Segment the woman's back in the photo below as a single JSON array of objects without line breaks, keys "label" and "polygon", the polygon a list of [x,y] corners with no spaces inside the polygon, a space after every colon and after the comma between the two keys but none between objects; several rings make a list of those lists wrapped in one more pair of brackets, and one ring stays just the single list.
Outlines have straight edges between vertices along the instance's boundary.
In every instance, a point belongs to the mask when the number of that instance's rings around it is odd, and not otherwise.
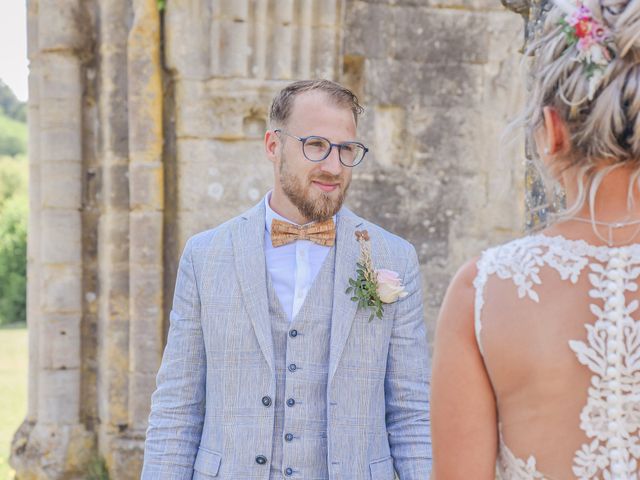
[{"label": "woman's back", "polygon": [[612,248],[604,246],[595,247],[583,241],[541,234],[526,237],[486,251],[476,265],[474,314],[476,336],[495,399],[499,441],[498,470],[501,477],[507,479],[601,479],[637,479],[637,459],[640,455],[640,327],[638,311],[640,264],[640,244]]}]

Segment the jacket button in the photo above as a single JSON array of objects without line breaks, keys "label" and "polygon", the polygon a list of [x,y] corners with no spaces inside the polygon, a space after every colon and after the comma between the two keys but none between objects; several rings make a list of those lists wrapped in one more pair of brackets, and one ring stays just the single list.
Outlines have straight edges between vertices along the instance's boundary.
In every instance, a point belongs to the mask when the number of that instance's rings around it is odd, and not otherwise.
[{"label": "jacket button", "polygon": [[286,403],[289,407],[293,407],[295,404],[295,400],[293,398],[289,398]]},{"label": "jacket button", "polygon": [[262,465],[266,464],[267,463],[267,459],[265,456],[261,455],[258,455],[255,460],[257,464]]},{"label": "jacket button", "polygon": [[291,331],[290,329],[289,335],[290,337],[295,338],[298,334],[297,330],[293,329]]},{"label": "jacket button", "polygon": [[287,476],[291,476],[293,473],[293,472],[292,468],[287,468],[285,471],[285,475]]},{"label": "jacket button", "polygon": [[270,397],[269,396],[265,396],[263,397],[262,398],[262,403],[265,407],[269,407],[271,405],[272,401]]},{"label": "jacket button", "polygon": [[294,372],[297,368],[298,367],[294,364],[290,364],[288,368],[290,372]]},{"label": "jacket button", "polygon": [[288,442],[291,442],[293,439],[293,434],[289,433],[288,432],[285,436],[285,440]]}]

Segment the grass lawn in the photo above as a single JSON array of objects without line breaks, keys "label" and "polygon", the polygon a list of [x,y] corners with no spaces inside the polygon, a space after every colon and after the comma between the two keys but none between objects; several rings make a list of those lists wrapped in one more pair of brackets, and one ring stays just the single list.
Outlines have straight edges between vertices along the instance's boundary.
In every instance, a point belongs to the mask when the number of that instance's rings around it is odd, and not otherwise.
[{"label": "grass lawn", "polygon": [[0,473],[0,480],[13,480],[13,474],[8,464],[8,458],[10,450],[10,444],[14,433],[25,417],[27,408],[28,348],[27,331],[25,323],[0,326]]}]

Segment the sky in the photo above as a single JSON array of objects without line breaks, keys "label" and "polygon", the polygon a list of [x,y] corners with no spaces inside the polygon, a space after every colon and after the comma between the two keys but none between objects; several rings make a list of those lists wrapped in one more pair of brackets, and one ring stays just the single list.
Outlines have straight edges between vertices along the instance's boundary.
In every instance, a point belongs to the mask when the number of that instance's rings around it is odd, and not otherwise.
[{"label": "sky", "polygon": [[13,91],[19,100],[26,101],[28,96],[28,66],[26,44],[26,0],[0,0],[2,7],[2,15],[0,15],[0,79],[6,83]]}]

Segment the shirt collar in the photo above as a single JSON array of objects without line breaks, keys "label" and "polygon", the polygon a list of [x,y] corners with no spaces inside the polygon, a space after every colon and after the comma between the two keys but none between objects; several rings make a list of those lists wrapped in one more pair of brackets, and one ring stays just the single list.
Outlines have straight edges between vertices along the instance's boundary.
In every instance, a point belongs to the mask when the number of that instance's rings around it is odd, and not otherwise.
[{"label": "shirt collar", "polygon": [[[265,225],[268,232],[271,233],[271,222],[275,219],[290,223],[296,225],[300,225],[288,219],[274,211],[270,206],[270,201],[271,195],[273,191],[271,190],[266,194],[264,199],[265,207]],[[336,214],[333,217],[334,222],[336,222]],[[310,222],[311,224],[316,222]]]}]

